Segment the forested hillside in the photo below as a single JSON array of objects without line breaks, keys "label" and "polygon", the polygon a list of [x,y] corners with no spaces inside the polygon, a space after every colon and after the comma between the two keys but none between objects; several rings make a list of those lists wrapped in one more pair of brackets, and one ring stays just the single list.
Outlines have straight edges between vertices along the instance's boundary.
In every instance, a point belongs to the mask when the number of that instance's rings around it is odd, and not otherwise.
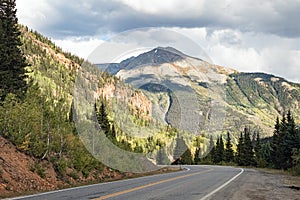
[{"label": "forested hillside", "polygon": [[[300,89],[299,85],[271,75],[256,73],[242,73],[215,65],[211,65],[200,59],[191,58],[177,51],[171,55],[160,47],[161,54],[177,64],[167,64],[170,69],[181,72],[180,78],[193,77],[190,82],[199,99],[201,110],[198,114],[200,118],[188,118],[183,111],[178,116],[179,110],[195,110],[188,101],[176,102],[175,94],[157,84],[148,84],[139,89],[134,88],[116,76],[110,75],[87,62],[83,65],[98,73],[85,73],[80,77],[84,60],[63,51],[47,38],[38,33],[18,24],[14,0],[2,0],[0,6],[1,15],[0,34],[0,145],[0,195],[4,195],[26,192],[35,192],[125,177],[131,173],[120,172],[125,162],[118,163],[121,167],[112,166],[108,167],[95,158],[97,154],[105,154],[110,160],[111,151],[101,151],[103,144],[99,135],[87,135],[91,138],[87,144],[83,142],[78,131],[86,128],[77,124],[77,130],[74,122],[84,121],[88,127],[94,119],[104,135],[114,146],[126,151],[142,154],[149,164],[198,164],[203,163],[248,165],[286,169],[299,167],[299,129],[297,125],[300,121]],[[93,79],[97,85],[92,92],[93,102],[89,111],[78,116],[79,111],[87,108],[78,106],[74,100],[76,84],[84,85]],[[219,97],[224,110],[216,113],[225,118],[223,130],[214,132],[206,132],[221,121],[211,119],[214,113],[210,93]],[[204,120],[195,122],[199,127],[190,127],[198,133],[192,134],[186,130],[181,130],[172,125],[172,120],[176,122],[185,116],[191,122],[196,119]],[[198,70],[181,69],[181,56],[197,66]],[[156,65],[166,61],[153,49],[150,54],[145,53],[147,62],[152,61],[151,55],[157,56]],[[130,59],[130,69],[140,76],[140,71],[134,71],[136,66],[146,61],[140,56],[138,60]],[[222,91],[215,94],[208,85],[213,82],[221,85]],[[126,75],[126,69],[113,65],[113,72]],[[130,156],[125,158],[130,167],[136,167]],[[182,89],[180,79],[173,78],[176,87]],[[150,115],[154,107],[161,111],[156,116]],[[84,90],[76,94],[84,98],[88,92]],[[275,118],[283,114],[282,121],[278,120],[274,130]],[[127,77],[130,81],[135,81],[137,77]],[[261,136],[273,136],[272,137],[261,140]],[[206,74],[209,80],[201,80]],[[134,133],[141,134],[135,137]],[[279,160],[275,155],[280,155]]]},{"label": "forested hillside", "polygon": [[240,112],[240,120],[232,119],[235,123],[239,122],[241,124],[235,124],[238,126],[249,124],[256,125],[264,130],[263,136],[271,136],[273,132],[274,117],[283,115],[283,114],[288,112],[288,110],[292,110],[296,123],[300,123],[300,88],[299,84],[290,82],[282,78],[273,75],[261,73],[235,73],[230,75],[230,77],[227,82],[226,95],[226,99],[229,105],[228,114],[230,116],[232,113],[236,118],[237,112]]},{"label": "forested hillside", "polygon": [[[0,49],[1,88],[0,93],[1,98],[0,109],[0,132],[1,142],[0,169],[1,176],[0,183],[1,195],[17,192],[46,190],[89,182],[124,176],[106,167],[92,156],[86,149],[77,135],[73,121],[70,115],[73,89],[76,74],[83,60],[68,53],[64,53],[49,40],[36,32],[31,31],[26,27],[17,24],[15,1],[1,1]],[[35,183],[39,176],[41,180]],[[42,179],[44,183],[39,185]],[[7,156],[8,152],[13,155]]]},{"label": "forested hillside", "polygon": [[[82,142],[76,130],[73,118],[72,98],[76,76],[78,71],[81,67],[83,60],[69,53],[64,52],[47,38],[35,31],[29,30],[26,26],[18,25],[15,14],[14,3],[9,2],[1,7],[9,6],[7,15],[14,19],[9,26],[0,26],[2,46],[9,48],[1,48],[1,63],[1,77],[0,128],[1,146],[3,150],[0,154],[0,187],[1,195],[49,190],[81,184],[109,180],[129,175],[107,167],[91,155]],[[130,151],[148,154],[155,160],[157,155],[157,162],[163,164],[169,163],[173,160],[167,156],[165,149],[157,153],[158,149],[170,142],[172,148],[177,145],[173,141],[177,134],[177,130],[166,126],[156,129],[157,135],[153,137],[147,137],[143,139],[135,139],[127,135],[118,128],[118,124],[114,122],[110,104],[109,93],[115,84],[122,84],[125,88],[122,95],[130,97],[129,104],[132,108],[128,116],[124,112],[123,117],[128,117],[136,124],[140,126],[146,126],[149,120],[149,109],[144,95],[106,73],[102,73],[99,79],[99,95],[103,97],[95,102],[95,110],[98,116],[99,124],[113,143],[123,149]],[[15,53],[10,53],[11,45],[15,48]],[[2,19],[0,23],[5,24],[7,19]],[[6,36],[13,32],[12,38]],[[178,153],[185,151],[184,147]],[[10,32],[10,26],[14,28]],[[174,151],[170,148],[169,153]],[[13,70],[18,67],[18,71]]]}]

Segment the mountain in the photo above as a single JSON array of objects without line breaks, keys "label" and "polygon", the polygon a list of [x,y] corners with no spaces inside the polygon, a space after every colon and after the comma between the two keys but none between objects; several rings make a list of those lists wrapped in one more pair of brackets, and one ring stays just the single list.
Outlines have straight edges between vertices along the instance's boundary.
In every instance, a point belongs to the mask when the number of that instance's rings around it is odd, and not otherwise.
[{"label": "mountain", "polygon": [[[0,197],[11,195],[57,189],[65,187],[126,177],[133,173],[122,173],[120,169],[98,160],[94,153],[111,156],[110,151],[98,151],[105,144],[94,141],[94,135],[87,145],[77,131],[91,124],[92,119],[98,118],[101,105],[105,105],[106,120],[108,130],[106,142],[111,142],[123,152],[143,153],[147,157],[139,160],[147,164],[152,163],[168,164],[173,161],[188,148],[194,153],[196,148],[201,148],[202,157],[209,151],[210,134],[214,136],[229,130],[235,137],[246,124],[256,129],[262,129],[266,137],[271,134],[275,118],[290,108],[299,124],[299,84],[292,83],[282,78],[262,73],[243,73],[212,64],[198,58],[191,57],[171,47],[159,47],[135,57],[130,58],[120,63],[98,65],[112,74],[102,73],[93,65],[86,63],[96,74],[85,71],[84,60],[63,51],[47,38],[20,25],[22,47],[19,47],[27,60],[28,90],[23,100],[17,99],[15,95],[9,94],[4,101],[0,103],[0,145],[3,151],[0,152]],[[92,88],[91,95],[94,101],[88,109],[82,108],[86,112],[78,116],[74,99],[76,92],[76,84],[88,85],[92,81],[96,81],[87,87]],[[122,163],[116,163],[120,166],[136,166],[131,153],[127,159],[120,154]],[[74,121],[84,119],[85,125],[76,129]],[[79,97],[88,97],[88,90],[82,90]],[[83,72],[82,83],[76,79]],[[195,137],[189,133],[196,133]]]},{"label": "mountain", "polygon": [[282,78],[273,75],[261,73],[245,73],[235,70],[212,64],[198,58],[191,57],[171,47],[158,47],[150,51],[125,60],[119,63],[103,64],[97,65],[102,69],[124,80],[134,87],[142,90],[152,101],[152,113],[154,117],[174,126],[193,132],[208,133],[229,131],[238,134],[243,126],[249,126],[254,129],[261,130],[264,136],[270,136],[273,132],[274,119],[291,109],[298,124],[300,121],[300,84],[290,82]]},{"label": "mountain", "polygon": [[165,63],[169,63],[184,59],[184,58],[189,57],[188,56],[177,50],[171,47],[158,47],[148,52],[144,53],[141,54],[136,57],[131,57],[125,60],[124,60],[120,63],[116,63],[98,64],[99,68],[108,72],[113,75],[117,74],[120,70],[125,69],[133,69],[138,67],[142,67],[148,65],[152,65],[157,66]]}]

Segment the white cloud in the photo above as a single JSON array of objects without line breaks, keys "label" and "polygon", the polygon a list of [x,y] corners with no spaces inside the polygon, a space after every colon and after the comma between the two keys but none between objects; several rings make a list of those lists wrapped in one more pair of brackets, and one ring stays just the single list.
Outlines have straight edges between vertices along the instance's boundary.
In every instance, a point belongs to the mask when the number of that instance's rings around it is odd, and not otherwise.
[{"label": "white cloud", "polygon": [[[298,23],[300,16],[300,0],[267,0],[263,1],[253,0],[226,0],[222,1],[212,0],[191,0],[187,1],[177,0],[110,0],[75,0],[71,1],[51,0],[17,0],[18,17],[20,22],[44,34],[48,37],[54,38],[56,43],[65,50],[86,58],[101,41],[95,35],[100,35],[102,39],[108,34],[115,34],[136,28],[151,27],[170,27],[171,29],[187,36],[197,43],[216,64],[235,68],[241,71],[261,71],[275,74],[296,81],[300,82],[298,77],[300,58],[299,54],[300,48],[300,27]],[[170,44],[174,38],[167,34],[163,35],[156,35],[152,32],[152,37]],[[204,54],[190,51],[189,53],[194,56]],[[136,35],[140,40],[144,40],[145,35]]]},{"label": "white cloud", "polygon": [[54,40],[55,44],[61,47],[64,51],[73,53],[85,59],[89,58],[88,57],[96,48],[97,47],[103,43],[103,40],[102,40],[95,38],[82,38],[75,37],[71,38],[66,38],[62,40]]},{"label": "white cloud", "polygon": [[288,79],[289,80],[300,83],[300,76],[299,78],[300,70],[300,51],[282,49],[280,48],[267,48],[269,49],[264,49],[261,54],[262,54],[263,60],[263,66],[264,66],[263,70],[268,72],[274,74],[281,76]]},{"label": "white cloud", "polygon": [[[113,40],[117,38],[120,43],[107,47],[118,51],[113,54],[103,48],[104,41],[95,37],[89,38],[82,38],[78,37],[66,38],[62,40],[54,40],[56,44],[60,46],[65,50],[73,53],[86,59],[91,56],[94,62],[99,62],[99,49],[95,55],[91,53],[98,47],[102,50],[100,59],[104,62],[109,62],[124,54],[133,53],[137,56],[136,51],[143,52],[138,48],[145,47],[149,48],[159,46],[173,46],[186,53],[209,61],[219,65],[236,69],[242,72],[264,72],[273,74],[284,77],[295,82],[300,82],[299,73],[300,75],[300,66],[299,68],[300,58],[299,41],[296,39],[283,39],[278,36],[262,34],[248,33],[244,33],[237,30],[228,29],[211,31],[205,28],[195,28],[191,29],[185,28],[174,28],[161,30],[160,28],[152,28],[145,32],[143,29],[134,31],[129,34],[127,32],[112,36]],[[177,41],[179,38],[186,38],[183,42]],[[197,45],[192,48],[191,45]],[[175,32],[182,35],[177,35]],[[145,46],[140,46],[142,44]]]},{"label": "white cloud", "polygon": [[191,0],[187,1],[177,0],[150,0],[152,1],[146,0],[117,0],[119,1],[139,12],[147,13],[153,15],[167,14],[170,15],[182,16],[182,14],[184,14],[183,16],[192,15],[195,17],[201,15],[203,7],[204,1],[202,0]]},{"label": "white cloud", "polygon": [[42,29],[44,26],[55,23],[57,20],[57,16],[60,15],[51,5],[51,1],[45,0],[17,0],[16,2],[17,12],[17,16],[19,20],[19,22],[26,25],[35,30]]},{"label": "white cloud", "polygon": [[300,75],[300,51],[299,47],[300,43],[299,39],[295,38],[282,38],[278,36],[266,34],[249,32],[244,33],[238,30],[229,29],[219,30],[211,30],[204,28],[185,29],[175,28],[175,30],[193,39],[205,52],[215,64],[236,69],[242,72],[262,72],[274,74],[286,78],[291,81],[300,82],[299,73]]}]

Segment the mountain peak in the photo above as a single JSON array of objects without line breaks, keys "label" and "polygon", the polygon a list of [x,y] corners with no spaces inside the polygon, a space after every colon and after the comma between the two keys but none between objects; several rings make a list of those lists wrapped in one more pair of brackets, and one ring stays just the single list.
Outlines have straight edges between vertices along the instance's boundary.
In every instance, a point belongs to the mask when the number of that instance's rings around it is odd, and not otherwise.
[{"label": "mountain peak", "polygon": [[128,59],[121,61],[123,62],[118,63],[98,64],[99,68],[109,72],[109,73],[114,74],[118,73],[120,70],[124,69],[131,70],[129,69],[139,68],[145,66],[158,66],[167,63],[172,63],[183,60],[187,58],[191,58],[199,60],[201,60],[202,59],[192,57],[187,55],[176,49],[170,46],[164,47],[159,46],[147,52],[145,52],[137,56],[128,58]]},{"label": "mountain peak", "polygon": [[156,48],[151,51],[156,51],[156,52],[160,51],[164,52],[163,51],[176,54],[181,55],[187,56],[180,51],[174,48],[169,46],[165,47],[160,47],[160,46]]},{"label": "mountain peak", "polygon": [[120,70],[125,68],[129,70],[130,69],[141,67],[149,65],[154,66],[160,65],[166,63],[170,63],[185,59],[188,56],[179,51],[174,48],[170,47],[157,47],[147,52],[141,54],[135,57],[131,57],[119,63],[114,63],[98,65],[101,68],[105,68],[105,70],[113,74],[115,74]]},{"label": "mountain peak", "polygon": [[179,51],[174,48],[170,47],[157,47],[148,52],[143,53],[136,57],[136,60],[140,61],[140,64],[145,65],[151,64],[152,65],[160,65],[165,63],[169,63],[184,59],[184,58],[188,57],[186,55]]}]

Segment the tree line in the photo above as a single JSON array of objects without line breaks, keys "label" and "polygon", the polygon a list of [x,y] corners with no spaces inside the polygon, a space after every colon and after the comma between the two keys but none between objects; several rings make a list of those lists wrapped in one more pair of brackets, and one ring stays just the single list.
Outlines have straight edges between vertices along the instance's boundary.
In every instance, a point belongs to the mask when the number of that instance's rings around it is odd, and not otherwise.
[{"label": "tree line", "polygon": [[236,150],[233,149],[230,133],[228,131],[225,143],[224,144],[223,135],[218,137],[209,154],[200,160],[198,150],[195,151],[194,162],[196,164],[204,163],[223,164],[234,164],[242,166],[247,166],[266,167],[286,170],[290,169],[294,170],[298,174],[300,174],[300,128],[296,126],[294,119],[290,110],[286,114],[284,114],[281,119],[277,118],[274,127],[273,137],[261,139],[259,131],[253,131],[249,128],[244,128],[243,132],[240,133],[236,146]]}]

